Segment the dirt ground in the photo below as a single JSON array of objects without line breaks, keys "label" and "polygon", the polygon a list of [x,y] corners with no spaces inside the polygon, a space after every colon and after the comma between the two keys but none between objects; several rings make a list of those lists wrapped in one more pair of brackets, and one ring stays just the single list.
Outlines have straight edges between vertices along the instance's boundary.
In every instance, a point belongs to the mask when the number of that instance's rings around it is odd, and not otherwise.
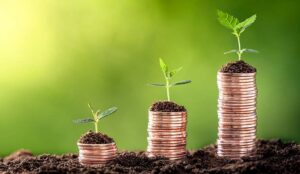
[{"label": "dirt ground", "polygon": [[77,154],[68,154],[59,156],[46,154],[37,156],[33,156],[29,151],[19,151],[11,155],[0,160],[0,173],[171,173],[221,173],[263,173],[282,174],[286,173],[291,174],[293,173],[298,174],[300,173],[300,145],[292,142],[285,143],[280,140],[257,140],[257,155],[250,158],[245,158],[235,161],[222,158],[216,156],[216,145],[211,145],[193,152],[189,152],[185,159],[178,161],[170,161],[161,157],[151,158],[146,157],[144,152],[121,152],[116,159],[110,162],[105,166],[97,168],[91,167],[85,167],[79,164],[77,157]]}]

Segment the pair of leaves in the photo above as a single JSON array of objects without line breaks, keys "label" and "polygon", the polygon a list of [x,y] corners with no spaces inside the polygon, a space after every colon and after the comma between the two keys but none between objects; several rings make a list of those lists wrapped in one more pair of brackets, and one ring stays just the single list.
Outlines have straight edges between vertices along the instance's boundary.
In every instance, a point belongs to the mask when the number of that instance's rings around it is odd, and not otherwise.
[{"label": "pair of leaves", "polygon": [[96,114],[96,116],[97,120],[96,120],[92,118],[88,118],[78,119],[73,121],[74,123],[79,124],[89,123],[96,122],[98,120],[110,115],[115,112],[117,111],[117,107],[112,107],[102,112],[101,113],[99,109],[96,113],[94,113],[94,112],[93,108],[89,105],[90,109],[91,109],[93,114],[95,114]]},{"label": "pair of leaves", "polygon": [[[190,80],[184,80],[182,81],[181,81],[173,83],[170,84],[169,87],[181,85],[187,84],[193,82]],[[167,84],[159,83],[152,83],[148,85],[154,86],[165,87],[166,85]]]},{"label": "pair of leaves", "polygon": [[[253,49],[247,49],[245,48],[241,50],[241,53],[246,52],[254,53],[258,53],[258,51]],[[223,53],[225,54],[233,53],[237,53],[240,51],[233,49],[235,50],[230,50]]]},{"label": "pair of leaves", "polygon": [[162,70],[165,77],[165,78],[170,79],[176,74],[183,69],[181,68],[183,67],[180,67],[171,71],[168,70],[168,66],[166,64],[161,57],[159,60],[160,66]]},{"label": "pair of leaves", "polygon": [[227,28],[233,30],[235,34],[237,31],[239,35],[241,33],[247,28],[254,23],[256,19],[256,15],[255,14],[241,22],[239,22],[239,19],[231,15],[220,10],[217,11],[218,17],[218,19],[221,24]]}]

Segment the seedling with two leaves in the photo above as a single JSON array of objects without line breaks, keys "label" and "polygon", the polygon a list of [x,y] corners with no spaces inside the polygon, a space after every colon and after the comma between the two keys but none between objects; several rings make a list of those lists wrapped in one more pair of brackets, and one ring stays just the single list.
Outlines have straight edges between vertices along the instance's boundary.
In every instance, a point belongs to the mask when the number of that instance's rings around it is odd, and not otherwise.
[{"label": "seedling with two leaves", "polygon": [[170,83],[170,81],[174,75],[178,73],[178,72],[182,70],[182,67],[180,67],[176,69],[169,71],[169,69],[165,62],[160,58],[159,60],[160,66],[162,70],[165,80],[165,83],[154,83],[148,84],[152,86],[164,87],[166,88],[167,98],[168,101],[170,101],[170,88],[174,86],[182,85],[187,84],[193,82],[190,80],[185,80],[173,83]]},{"label": "seedling with two leaves", "polygon": [[74,120],[74,123],[78,124],[93,123],[94,123],[95,128],[95,132],[98,132],[98,124],[99,120],[104,118],[104,117],[108,116],[117,111],[117,107],[112,107],[102,112],[100,111],[102,110],[97,110],[95,113],[95,111],[89,103],[88,105],[92,113],[93,118],[85,118]]},{"label": "seedling with two leaves", "polygon": [[232,30],[232,34],[237,38],[238,45],[238,49],[230,50],[231,51],[227,51],[223,54],[235,53],[238,55],[238,59],[241,60],[241,57],[244,52],[258,53],[258,51],[253,49],[243,48],[242,50],[240,39],[241,34],[245,31],[246,27],[247,28],[254,23],[256,19],[256,15],[255,14],[241,22],[239,22],[239,19],[231,15],[220,10],[217,11],[218,17],[218,19],[221,24],[227,28]]}]

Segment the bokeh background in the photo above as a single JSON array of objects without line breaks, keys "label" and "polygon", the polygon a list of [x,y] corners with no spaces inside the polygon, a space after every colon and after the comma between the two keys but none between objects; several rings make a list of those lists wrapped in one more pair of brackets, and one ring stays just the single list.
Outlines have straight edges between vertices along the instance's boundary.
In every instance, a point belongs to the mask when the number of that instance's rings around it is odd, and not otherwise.
[{"label": "bokeh background", "polygon": [[184,86],[179,86],[171,89],[171,98],[178,103],[186,106],[189,112],[188,125],[188,149],[196,149],[215,142],[217,138],[217,97],[216,74],[221,65],[236,60],[236,55],[223,55],[224,51],[236,48],[236,41],[230,31],[221,26],[216,19],[216,10],[221,9],[244,19],[255,13],[258,17],[256,22],[242,36],[242,46],[259,50],[260,54],[245,54],[244,59],[258,69],[257,81],[259,90],[258,107],[258,137],[266,139],[273,138],[300,141],[300,100],[299,62],[300,22],[299,2],[290,0],[284,1],[274,0],[259,1],[245,0],[241,1],[231,0],[214,1],[208,0],[169,1],[165,0],[84,0],[29,0],[25,1],[0,0],[0,153],[1,156],[21,148],[31,149],[35,154],[46,153],[62,153],[77,152],[76,140],[87,130],[93,129],[93,125],[73,125],[72,119],[91,116],[86,103],[91,102],[95,107],[104,109],[116,105],[120,110],[115,114],[100,121],[100,130],[114,138],[120,150],[145,150],[147,145],[147,111],[152,102],[166,98],[165,89],[146,86],[150,82],[164,82],[157,59],[162,56],[170,67],[185,67],[173,80],[191,79],[194,83]]}]

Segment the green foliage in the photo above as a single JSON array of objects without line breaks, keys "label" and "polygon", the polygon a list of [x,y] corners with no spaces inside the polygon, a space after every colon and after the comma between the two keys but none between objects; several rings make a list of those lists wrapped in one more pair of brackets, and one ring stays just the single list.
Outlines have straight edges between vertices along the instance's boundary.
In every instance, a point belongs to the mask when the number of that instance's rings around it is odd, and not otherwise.
[{"label": "green foliage", "polygon": [[239,30],[239,34],[240,33],[244,32],[246,28],[247,28],[254,23],[256,19],[256,15],[255,14],[250,17],[246,19],[242,22],[241,21],[238,25],[237,23],[236,30]]},{"label": "green foliage", "polygon": [[239,22],[239,20],[235,17],[224,12],[220,10],[217,11],[218,17],[218,19],[221,24],[229,29],[235,30],[237,25]]},{"label": "green foliage", "polygon": [[219,22],[224,26],[227,28],[232,30],[232,34],[235,36],[236,36],[238,44],[238,50],[232,50],[224,52],[224,54],[235,53],[238,55],[239,60],[241,60],[241,57],[244,52],[258,53],[256,52],[259,52],[253,49],[241,48],[241,44],[240,40],[241,32],[242,34],[245,30],[247,28],[252,25],[255,21],[256,20],[256,16],[255,14],[241,22],[239,22],[239,19],[227,13],[220,10],[218,10],[217,13]]},{"label": "green foliage", "polygon": [[82,119],[78,119],[73,121],[74,123],[79,124],[90,123],[95,122],[95,120],[91,118],[84,118]]},{"label": "green foliage", "polygon": [[182,67],[177,68],[170,71],[169,70],[168,66],[166,64],[163,60],[164,59],[160,58],[159,59],[160,66],[164,76],[166,83],[152,83],[148,85],[155,86],[164,87],[166,88],[167,96],[168,101],[170,101],[170,87],[174,86],[187,84],[192,82],[191,80],[187,80],[171,83],[170,84],[170,79],[175,76],[178,72],[182,70]]},{"label": "green foliage", "polygon": [[95,112],[93,108],[89,103],[88,105],[89,107],[93,116],[93,118],[85,118],[74,120],[73,122],[77,124],[94,123],[95,128],[95,132],[98,132],[98,124],[99,120],[107,116],[108,116],[117,111],[117,107],[112,107],[102,112],[100,111],[102,110],[98,110]]},{"label": "green foliage", "polygon": [[174,86],[187,84],[193,82],[190,80],[182,80],[184,81],[174,82],[176,83],[171,83],[170,86]]},{"label": "green foliage", "polygon": [[101,119],[112,114],[113,113],[117,111],[117,107],[114,107],[110,108],[100,113],[99,111],[99,114],[97,116],[98,119]]}]

